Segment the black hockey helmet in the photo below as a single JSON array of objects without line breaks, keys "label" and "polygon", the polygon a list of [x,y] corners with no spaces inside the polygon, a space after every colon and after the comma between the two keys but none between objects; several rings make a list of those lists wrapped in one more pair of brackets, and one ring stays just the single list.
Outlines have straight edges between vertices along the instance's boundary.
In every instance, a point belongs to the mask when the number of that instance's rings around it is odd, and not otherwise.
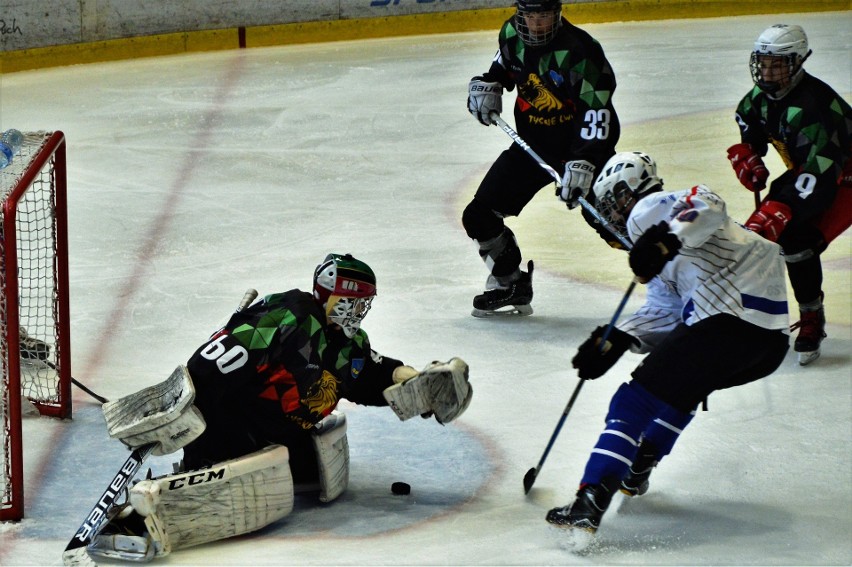
[{"label": "black hockey helmet", "polygon": [[558,0],[516,0],[516,13],[514,17],[514,26],[519,36],[525,45],[534,47],[546,45],[555,37],[561,24],[561,14],[562,2]]}]

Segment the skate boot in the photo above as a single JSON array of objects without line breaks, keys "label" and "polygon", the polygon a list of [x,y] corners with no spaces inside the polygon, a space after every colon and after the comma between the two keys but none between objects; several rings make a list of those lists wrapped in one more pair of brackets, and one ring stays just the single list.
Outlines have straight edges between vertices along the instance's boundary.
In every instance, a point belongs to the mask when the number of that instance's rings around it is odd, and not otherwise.
[{"label": "skate boot", "polygon": [[560,527],[581,529],[593,533],[597,531],[602,517],[609,505],[619,482],[608,479],[599,484],[583,484],[578,491],[574,502],[570,505],[552,509],[547,513],[546,521]]},{"label": "skate boot", "polygon": [[472,316],[481,318],[495,316],[520,315],[530,315],[533,311],[530,304],[533,296],[532,282],[533,262],[529,260],[527,272],[521,272],[521,277],[506,286],[488,290],[474,298]]},{"label": "skate boot", "polygon": [[153,545],[143,518],[128,504],[123,504],[102,530],[87,547],[87,551],[93,555],[110,559],[118,559],[126,561],[147,562],[155,558],[155,546]]},{"label": "skate boot", "polygon": [[818,309],[805,311],[800,309],[800,320],[791,326],[791,331],[799,328],[799,333],[794,344],[794,349],[798,354],[798,363],[803,366],[809,364],[819,358],[820,354],[820,345],[823,339],[827,336],[825,332],[825,317],[821,293],[820,300],[820,305]]},{"label": "skate boot", "polygon": [[652,471],[658,464],[656,457],[656,449],[644,443],[640,445],[637,455],[626,476],[621,480],[620,491],[624,494],[631,497],[644,495],[647,491],[649,487],[649,478]]}]

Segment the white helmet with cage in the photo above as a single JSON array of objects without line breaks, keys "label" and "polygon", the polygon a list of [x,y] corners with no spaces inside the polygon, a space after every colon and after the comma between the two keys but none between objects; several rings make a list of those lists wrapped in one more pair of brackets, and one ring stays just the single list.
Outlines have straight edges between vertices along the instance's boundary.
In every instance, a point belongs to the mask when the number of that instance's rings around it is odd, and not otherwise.
[{"label": "white helmet with cage", "polygon": [[627,239],[626,222],[630,212],[637,201],[650,193],[661,191],[663,187],[663,180],[658,176],[656,163],[649,155],[638,151],[617,153],[610,158],[603,167],[594,184],[593,189],[595,196],[595,207],[614,229]]},{"label": "white helmet with cage", "polygon": [[764,30],[756,40],[750,58],[750,69],[753,81],[768,97],[776,100],[784,97],[800,82],[804,74],[803,63],[811,53],[806,35],[802,27],[797,25],[776,24]]},{"label": "white helmet with cage", "polygon": [[538,47],[548,44],[556,35],[561,25],[561,14],[562,2],[558,0],[517,0],[513,24],[519,36],[525,45],[532,47]]}]

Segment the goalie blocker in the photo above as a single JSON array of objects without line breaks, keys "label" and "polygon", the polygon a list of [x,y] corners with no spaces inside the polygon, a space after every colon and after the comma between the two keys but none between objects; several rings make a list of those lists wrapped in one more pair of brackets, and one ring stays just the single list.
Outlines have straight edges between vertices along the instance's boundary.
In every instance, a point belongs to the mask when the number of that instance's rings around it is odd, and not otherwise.
[{"label": "goalie blocker", "polygon": [[446,424],[460,416],[469,406],[472,396],[472,388],[468,380],[469,367],[461,358],[453,358],[446,362],[433,362],[420,372],[408,366],[402,366],[395,369],[393,378],[396,384],[385,389],[383,395],[391,408],[402,421],[406,420],[418,415],[426,417],[433,413],[439,423]]}]

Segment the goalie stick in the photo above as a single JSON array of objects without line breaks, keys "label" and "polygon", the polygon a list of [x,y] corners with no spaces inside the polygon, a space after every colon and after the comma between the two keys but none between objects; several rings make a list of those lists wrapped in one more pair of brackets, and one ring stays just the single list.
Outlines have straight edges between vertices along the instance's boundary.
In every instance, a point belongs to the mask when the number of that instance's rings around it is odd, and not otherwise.
[{"label": "goalie stick", "polygon": [[[138,447],[132,451],[130,455],[115,475],[95,505],[86,517],[66,547],[62,554],[63,565],[70,566],[76,566],[80,565],[93,566],[97,565],[88,553],[87,548],[107,524],[114,515],[116,502],[128,484],[136,475],[146,459],[156,447],[158,443],[152,443]],[[256,290],[251,288],[246,291],[235,312],[239,312],[247,307],[254,301],[258,294]]]},{"label": "goalie stick", "polygon": [[[497,125],[519,146],[538,163],[540,167],[550,174],[553,178],[558,188],[562,188],[562,180],[558,172],[536,153],[530,145],[510,126],[503,120],[497,112],[491,112],[489,116],[493,123]],[[618,239],[621,244],[628,250],[632,247],[630,241],[622,234],[618,231],[584,198],[580,197],[578,201],[582,207],[598,221],[607,230]]]}]

